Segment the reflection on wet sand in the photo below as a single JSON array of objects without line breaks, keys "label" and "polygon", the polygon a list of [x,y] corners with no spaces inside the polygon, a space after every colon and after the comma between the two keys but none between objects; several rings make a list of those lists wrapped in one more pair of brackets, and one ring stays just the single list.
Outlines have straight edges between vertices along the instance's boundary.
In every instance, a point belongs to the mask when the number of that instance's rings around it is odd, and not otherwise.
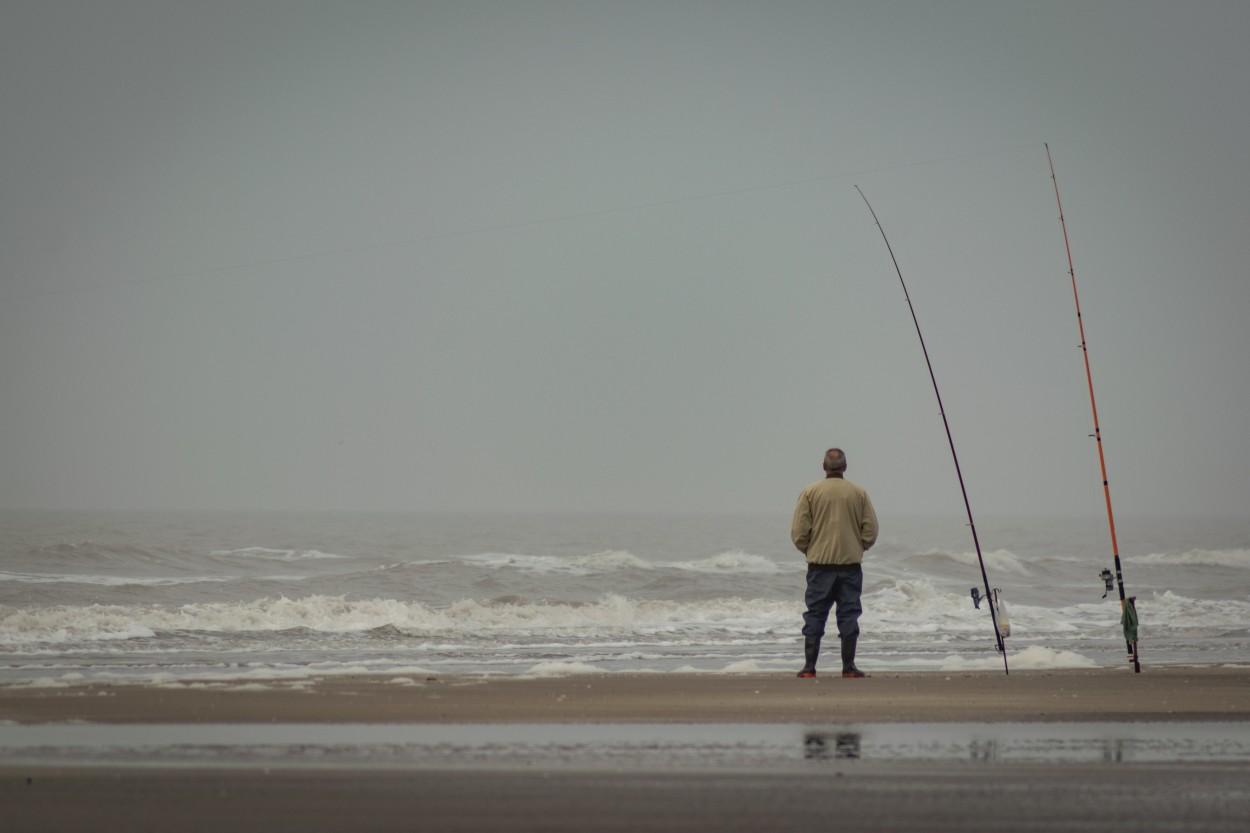
[{"label": "reflection on wet sand", "polygon": [[967,760],[980,763],[1006,764],[1040,762],[1133,763],[1151,761],[1250,761],[1250,725],[1241,723],[1211,724],[1170,724],[1083,723],[1075,724],[866,724],[856,727],[810,728],[803,731],[801,744],[802,758],[807,761],[832,761]]},{"label": "reflection on wet sand", "polygon": [[1234,722],[1140,723],[863,724],[801,727],[793,724],[479,724],[448,725],[280,724],[68,724],[0,725],[0,764],[22,762],[236,765],[263,762],[267,767],[324,765],[417,767],[470,766],[670,767],[692,765],[743,767],[806,766],[822,762],[965,761],[1006,766],[1024,763],[1250,762],[1250,724]]},{"label": "reflection on wet sand", "polygon": [[804,735],[804,758],[808,760],[825,760],[834,759],[839,760],[860,759],[862,735],[857,732],[845,731],[832,734],[818,731],[810,731]]}]

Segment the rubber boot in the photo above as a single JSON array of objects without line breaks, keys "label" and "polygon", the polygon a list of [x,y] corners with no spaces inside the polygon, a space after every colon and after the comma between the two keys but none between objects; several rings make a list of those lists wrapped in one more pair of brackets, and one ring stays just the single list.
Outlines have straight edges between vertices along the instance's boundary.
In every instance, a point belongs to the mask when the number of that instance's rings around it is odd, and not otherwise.
[{"label": "rubber boot", "polygon": [[820,637],[807,637],[805,640],[805,664],[802,669],[796,676],[800,678],[814,678],[816,675],[816,665],[819,653],[820,641]]},{"label": "rubber boot", "polygon": [[847,678],[861,678],[867,676],[864,672],[860,671],[854,664],[858,634],[847,637],[841,639],[841,650],[843,667],[842,670],[842,677]]}]

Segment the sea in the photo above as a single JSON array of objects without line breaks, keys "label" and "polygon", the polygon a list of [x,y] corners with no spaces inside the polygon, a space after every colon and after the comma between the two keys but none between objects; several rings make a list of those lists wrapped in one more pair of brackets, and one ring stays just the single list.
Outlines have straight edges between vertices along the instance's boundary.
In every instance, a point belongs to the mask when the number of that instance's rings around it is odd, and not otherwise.
[{"label": "sea", "polygon": [[[0,684],[47,688],[97,682],[179,685],[231,681],[242,685],[340,675],[386,675],[414,680],[453,675],[534,676],[591,673],[793,673],[801,664],[804,561],[789,543],[789,515],[603,515],[360,513],[24,512],[0,512]],[[1000,655],[987,605],[974,606],[971,589],[983,587],[981,570],[967,518],[881,516],[881,540],[867,555],[858,665],[870,672],[1127,667],[1118,588],[1107,589],[1099,573],[1114,566],[1106,518],[978,518],[976,530],[989,583],[998,590],[1011,632]],[[1141,664],[1234,665],[1250,662],[1250,521],[1242,518],[1164,518],[1116,519],[1125,590],[1137,600]]]}]

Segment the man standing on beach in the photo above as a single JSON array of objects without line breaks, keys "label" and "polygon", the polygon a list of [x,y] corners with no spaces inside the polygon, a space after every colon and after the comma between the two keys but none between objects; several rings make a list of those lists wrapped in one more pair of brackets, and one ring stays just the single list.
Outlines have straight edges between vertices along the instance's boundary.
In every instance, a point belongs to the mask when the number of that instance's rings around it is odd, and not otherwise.
[{"label": "man standing on beach", "polygon": [[861,608],[863,554],[875,543],[878,533],[877,519],[867,492],[843,477],[847,464],[842,449],[832,448],[826,452],[823,464],[826,478],[807,486],[800,495],[792,521],[791,537],[794,544],[806,557],[808,568],[803,633],[805,640],[805,664],[797,677],[813,679],[821,642],[830,611],[836,607],[835,617],[841,642],[842,677],[856,678],[865,676],[854,664]]}]

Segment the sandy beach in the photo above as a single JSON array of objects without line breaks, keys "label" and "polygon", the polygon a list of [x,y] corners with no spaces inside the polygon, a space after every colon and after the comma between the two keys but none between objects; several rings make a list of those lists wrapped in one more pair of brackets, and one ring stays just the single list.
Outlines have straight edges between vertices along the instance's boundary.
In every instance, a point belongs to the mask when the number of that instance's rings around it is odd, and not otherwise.
[{"label": "sandy beach", "polygon": [[998,672],[931,672],[875,673],[865,679],[847,680],[835,675],[806,680],[775,674],[608,674],[541,678],[439,677],[335,677],[299,682],[198,683],[151,686],[97,684],[48,688],[0,687],[0,720],[28,723],[68,721],[154,723],[336,722],[341,723],[657,723],[996,722],[1009,721],[1250,720],[1250,667],[1174,667],[1154,667],[1135,675],[1127,668]]},{"label": "sandy beach", "polygon": [[[753,831],[835,826],[850,830],[1166,830],[1243,831],[1250,822],[1250,762],[1221,761],[1026,763],[828,759],[772,766],[719,766],[712,760],[651,758],[647,764],[580,766],[576,755],[565,761],[549,757],[519,764],[398,767],[380,761],[366,765],[212,766],[137,760],[121,765],[0,762],[0,801],[9,829],[24,831],[176,830],[180,831],[487,830],[613,830]],[[483,724],[565,727],[671,724],[676,735],[692,724],[797,724],[805,727],[862,724],[1148,723],[1210,722],[1250,730],[1250,667],[1159,667],[1135,675],[1126,669],[951,673],[881,673],[859,681],[829,676],[806,681],[779,675],[590,675],[533,679],[337,677],[308,682],[220,683],[155,687],[95,684],[52,688],[0,687],[0,720],[11,727],[107,724],[121,729],[159,724],[425,724],[456,733]]]}]

